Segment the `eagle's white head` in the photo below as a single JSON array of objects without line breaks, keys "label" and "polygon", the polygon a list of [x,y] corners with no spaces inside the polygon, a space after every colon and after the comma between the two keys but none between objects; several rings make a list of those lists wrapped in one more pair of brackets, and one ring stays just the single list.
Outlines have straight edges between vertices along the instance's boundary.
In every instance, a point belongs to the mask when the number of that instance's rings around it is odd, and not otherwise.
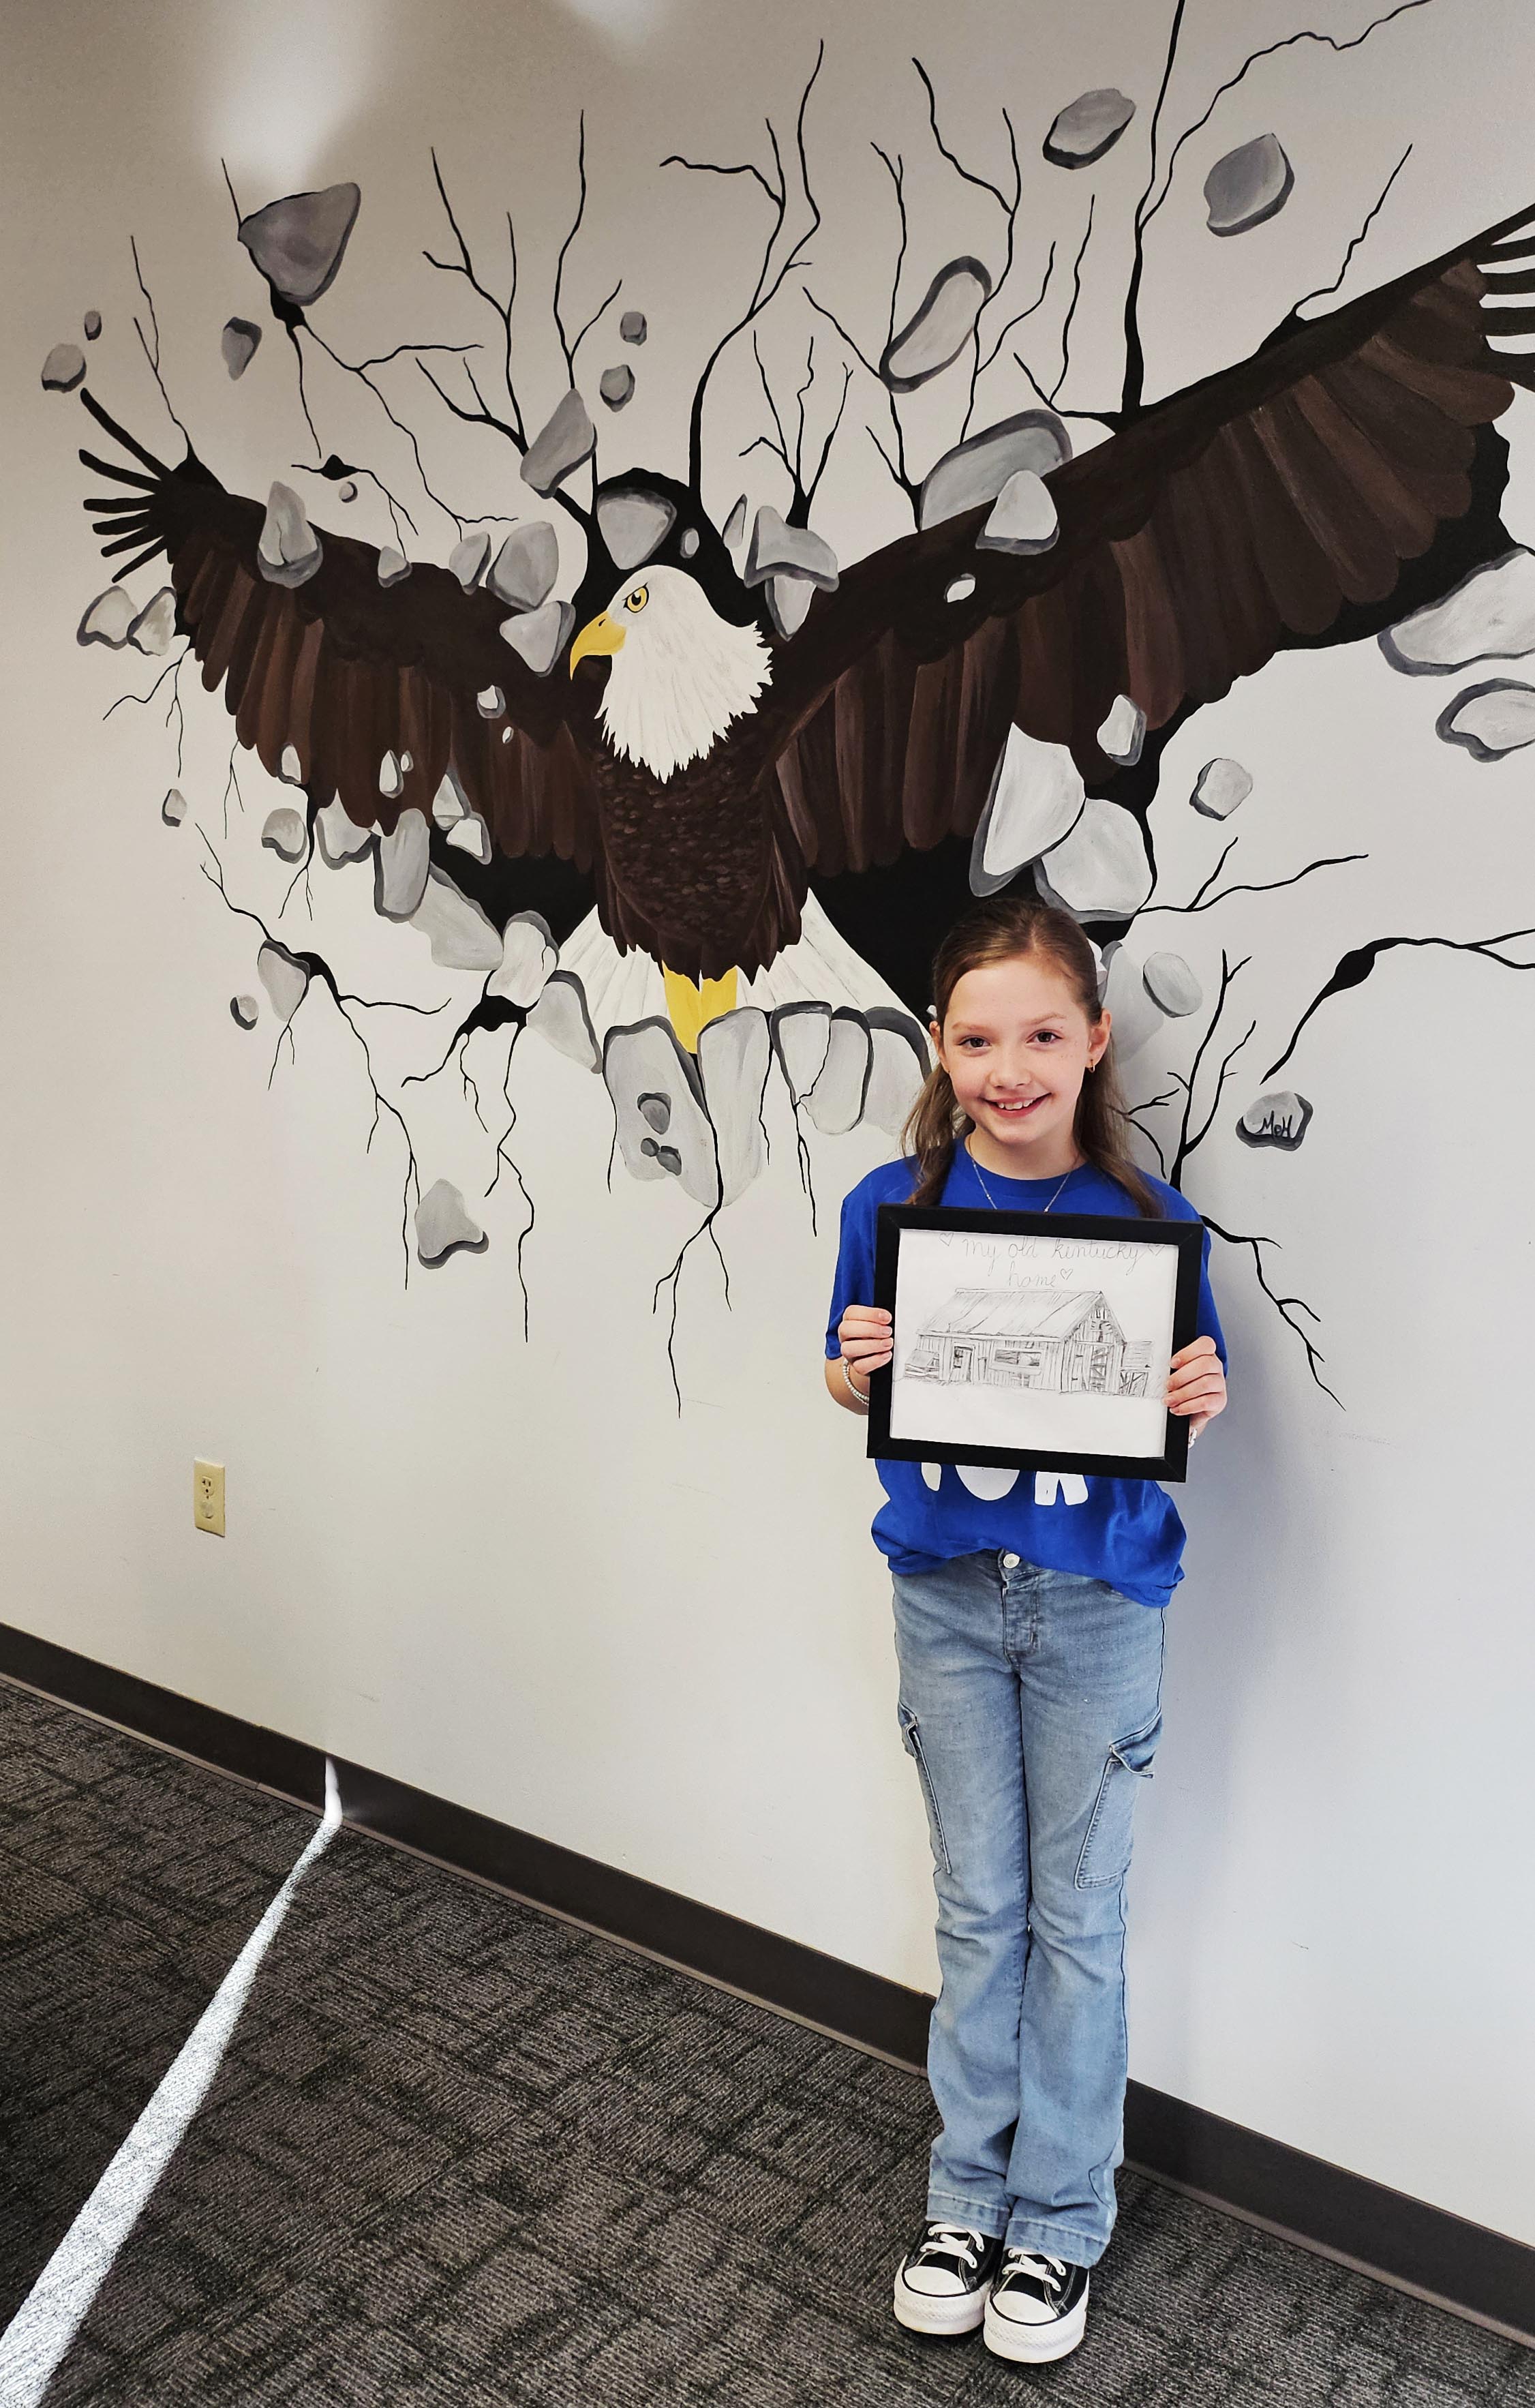
[{"label": "eagle's white head", "polygon": [[599,710],[614,752],[645,767],[662,781],[711,750],[737,718],[754,710],[756,696],[771,679],[771,655],[755,625],[735,626],[716,613],[698,581],[678,568],[657,566],[638,571],[618,589],[609,606],[576,635],[568,655],[569,673],[587,655],[611,655],[611,669]]}]

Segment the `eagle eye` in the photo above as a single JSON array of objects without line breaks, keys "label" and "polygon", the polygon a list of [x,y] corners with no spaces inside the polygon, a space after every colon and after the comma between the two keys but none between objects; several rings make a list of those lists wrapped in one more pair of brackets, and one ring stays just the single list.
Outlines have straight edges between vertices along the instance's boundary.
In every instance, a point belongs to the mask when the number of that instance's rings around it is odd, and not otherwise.
[{"label": "eagle eye", "polygon": [[624,608],[631,612],[638,612],[645,607],[648,600],[648,588],[643,583],[631,591],[625,599]]}]

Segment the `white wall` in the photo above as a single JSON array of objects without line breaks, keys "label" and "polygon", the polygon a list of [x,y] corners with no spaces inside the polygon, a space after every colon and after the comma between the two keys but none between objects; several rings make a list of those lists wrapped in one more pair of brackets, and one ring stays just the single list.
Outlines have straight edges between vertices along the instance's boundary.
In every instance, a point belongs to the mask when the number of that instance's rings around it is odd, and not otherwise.
[{"label": "white wall", "polygon": [[[996,168],[998,105],[1014,106],[1028,175],[1031,257],[1083,204],[1038,143],[1056,107],[1089,83],[1120,82],[1142,114],[1100,178],[1076,366],[1066,399],[1101,400],[1115,377],[1123,228],[1142,172],[1164,11],[700,6],[700,0],[572,0],[569,7],[30,9],[9,26],[6,675],[4,1615],[48,1638],[402,1778],[898,1979],[930,1985],[931,1892],[922,1812],[896,1736],[887,1584],[866,1533],[876,1493],[856,1430],[821,1399],[817,1357],[839,1194],[888,1149],[864,1134],[813,1140],[816,1229],[781,1096],[771,1102],[774,1164],[719,1228],[734,1308],[701,1247],[683,1272],[672,1403],[653,1284],[697,1217],[672,1190],[605,1181],[612,1123],[599,1082],[527,1041],[517,1051],[517,1142],[538,1219],[526,1249],[533,1334],[525,1346],[512,1260],[520,1217],[503,1182],[488,1210],[491,1249],[401,1283],[400,1144],[388,1125],[365,1152],[371,1119],[355,1040],[317,994],[295,1023],[296,1060],[241,1032],[226,999],[252,986],[251,927],[226,912],[198,863],[208,831],[237,900],[275,915],[286,881],[258,850],[274,795],[248,755],[244,813],[222,800],[231,738],[221,707],[184,679],[186,824],[158,809],[175,756],[153,710],[100,717],[128,681],[122,657],[72,640],[104,578],[78,505],[85,416],[37,388],[42,355],[98,306],[91,380],[151,446],[174,440],[137,350],[128,234],[136,234],[177,408],[203,454],[238,490],[260,493],[307,451],[288,353],[275,328],[238,385],[222,371],[217,332],[228,314],[263,316],[218,160],[249,208],[285,191],[354,177],[365,205],[345,272],[314,315],[349,356],[489,328],[417,254],[441,247],[426,146],[489,247],[503,203],[513,206],[532,291],[567,222],[577,108],[587,108],[589,225],[570,271],[578,322],[620,272],[646,307],[638,390],[603,465],[679,468],[679,425],[701,353],[741,305],[761,207],[740,180],[706,186],[655,163],[744,157],[770,107],[782,123],[824,29],[830,44],[811,121],[822,289],[865,327],[882,321],[891,238],[872,137],[909,155],[931,272],[977,223],[932,155],[909,57],[915,47],[938,78],[948,125]],[[1331,1403],[1258,1289],[1248,1254],[1216,1247],[1234,1399],[1182,1500],[1191,1554],[1169,1630],[1168,1732],[1137,1852],[1132,2069],[1140,2079],[1524,2240],[1532,2240],[1528,1369],[1535,1337],[1526,1108],[1535,986],[1511,970],[1442,948],[1388,955],[1370,982],[1324,1010],[1292,1074],[1316,1107],[1295,1157],[1247,1150],[1232,1132],[1240,1078],[1187,1186],[1215,1218],[1273,1235],[1270,1278],[1316,1307]],[[1169,749],[1154,826],[1167,893],[1191,894],[1221,839],[1185,806],[1198,767],[1218,752],[1243,759],[1258,781],[1241,821],[1241,876],[1279,880],[1319,853],[1370,859],[1164,926],[1212,984],[1222,945],[1252,955],[1253,1063],[1270,1061],[1340,953],[1380,934],[1470,937],[1535,922],[1531,773],[1521,759],[1482,767],[1434,738],[1444,694],[1392,675],[1375,650],[1288,656],[1191,723]],[[1333,271],[1410,139],[1415,147],[1348,290],[1364,289],[1535,198],[1523,103],[1535,28],[1513,3],[1415,12],[1343,58],[1301,45],[1250,75],[1190,152],[1146,290],[1153,391],[1234,359]],[[355,993],[471,997],[411,934],[377,922],[364,878],[296,900],[281,924],[321,944]],[[1201,235],[1198,186],[1219,152],[1273,125],[1297,164],[1291,208],[1260,236],[1216,247]],[[1191,10],[1170,123],[1194,117],[1247,50],[1309,21],[1283,7]],[[430,461],[460,507],[511,511],[524,496],[495,441],[431,421]],[[868,447],[839,456],[826,531],[847,559],[897,532],[892,494]],[[709,496],[724,512],[760,423],[749,359],[729,364],[713,401]],[[325,445],[408,472],[399,443],[343,380],[316,380]],[[425,1182],[484,1149],[455,1090],[418,1130]],[[230,1537],[194,1535],[190,1459],[228,1462]],[[1535,425],[1521,400],[1507,522],[1535,541]],[[529,372],[547,407],[559,390],[536,302]],[[442,557],[452,531],[427,510],[422,547]]]}]

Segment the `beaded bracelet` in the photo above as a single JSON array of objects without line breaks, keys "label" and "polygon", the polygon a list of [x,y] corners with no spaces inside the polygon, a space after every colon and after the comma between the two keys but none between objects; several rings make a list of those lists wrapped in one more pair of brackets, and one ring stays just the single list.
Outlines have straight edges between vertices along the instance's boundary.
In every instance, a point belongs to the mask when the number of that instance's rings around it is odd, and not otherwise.
[{"label": "beaded bracelet", "polygon": [[861,1410],[868,1411],[869,1406],[869,1398],[856,1387],[852,1376],[850,1366],[846,1357],[840,1357],[844,1384]]}]

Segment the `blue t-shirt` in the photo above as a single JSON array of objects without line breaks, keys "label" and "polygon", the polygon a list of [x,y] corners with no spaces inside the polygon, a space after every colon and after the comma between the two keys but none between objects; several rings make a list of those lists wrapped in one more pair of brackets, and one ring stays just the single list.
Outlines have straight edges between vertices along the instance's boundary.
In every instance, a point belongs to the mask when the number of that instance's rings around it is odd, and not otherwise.
[{"label": "blue t-shirt", "polygon": [[[993,1500],[977,1497],[967,1485],[960,1467],[879,1457],[877,1469],[888,1499],[872,1523],[873,1537],[896,1572],[926,1572],[952,1556],[980,1551],[1011,1551],[1037,1565],[1097,1577],[1147,1606],[1164,1607],[1180,1581],[1185,1529],[1173,1500],[1155,1480],[1022,1470],[1005,1495]],[[1036,1211],[1127,1216],[1137,1213],[1130,1195],[1091,1164],[1081,1165],[1065,1179],[1021,1181],[986,1173],[987,1197],[968,1151],[960,1145],[940,1199],[943,1206]],[[909,1201],[916,1178],[911,1162],[899,1160],[872,1169],[848,1195],[842,1206],[839,1248],[825,1351],[829,1360],[839,1354],[838,1324],[846,1306],[873,1302],[877,1210],[881,1204]],[[1204,1231],[1197,1331],[1213,1337],[1223,1368],[1227,1355],[1209,1282],[1210,1232]],[[1164,1198],[1168,1217],[1198,1221],[1200,1215],[1181,1193],[1147,1173],[1148,1182]]]}]

